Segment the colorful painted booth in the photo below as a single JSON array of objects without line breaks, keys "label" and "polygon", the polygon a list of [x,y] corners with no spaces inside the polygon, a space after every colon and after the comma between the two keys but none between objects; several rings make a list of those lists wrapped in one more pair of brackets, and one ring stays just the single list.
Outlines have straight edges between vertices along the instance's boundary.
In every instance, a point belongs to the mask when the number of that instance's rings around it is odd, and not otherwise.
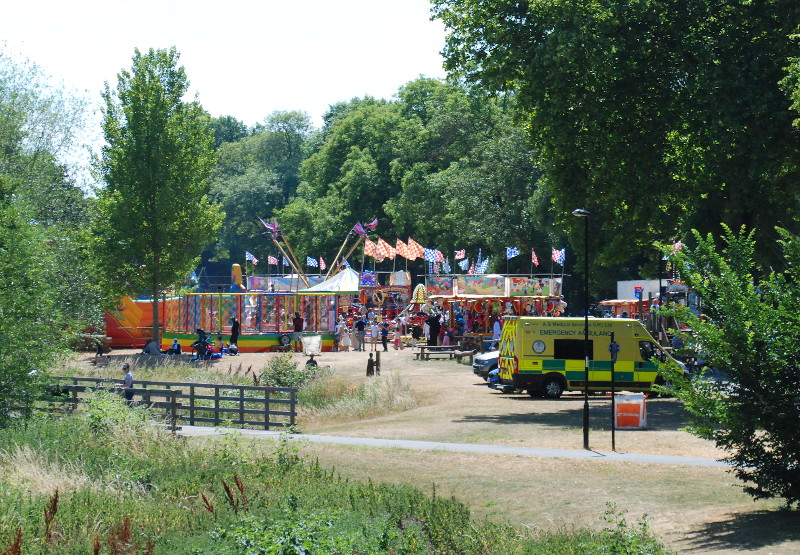
[{"label": "colorful painted booth", "polygon": [[326,351],[332,348],[337,313],[340,302],[350,304],[359,289],[351,287],[352,277],[343,272],[311,288],[293,293],[280,293],[255,291],[244,293],[194,293],[167,299],[166,308],[165,330],[162,336],[162,344],[166,349],[176,337],[185,350],[197,339],[196,329],[203,329],[217,343],[220,339],[227,343],[230,337],[231,319],[236,316],[242,326],[237,344],[240,352],[267,352],[279,349],[289,341],[293,330],[292,321],[295,311],[304,319],[304,333],[322,335],[322,350]]}]

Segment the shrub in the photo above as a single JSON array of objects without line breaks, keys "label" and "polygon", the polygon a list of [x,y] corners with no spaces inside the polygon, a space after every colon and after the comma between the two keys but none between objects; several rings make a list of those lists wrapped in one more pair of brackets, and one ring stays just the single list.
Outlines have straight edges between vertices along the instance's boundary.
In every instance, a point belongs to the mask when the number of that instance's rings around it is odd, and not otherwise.
[{"label": "shrub", "polygon": [[326,367],[310,366],[305,366],[301,369],[298,368],[298,363],[292,361],[291,354],[282,354],[271,359],[261,373],[259,377],[261,385],[276,387],[287,387],[300,388],[305,384],[331,372],[330,368]]}]

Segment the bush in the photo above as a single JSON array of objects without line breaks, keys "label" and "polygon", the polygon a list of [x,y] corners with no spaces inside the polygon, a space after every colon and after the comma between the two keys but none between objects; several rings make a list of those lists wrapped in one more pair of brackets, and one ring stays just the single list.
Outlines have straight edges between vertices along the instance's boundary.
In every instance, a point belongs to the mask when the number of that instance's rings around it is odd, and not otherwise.
[{"label": "bush", "polygon": [[292,354],[281,354],[271,359],[261,373],[259,377],[260,384],[266,386],[300,388],[305,384],[331,372],[330,368],[326,367],[310,366],[305,366],[301,369],[298,369],[298,363],[292,361]]},{"label": "bush", "polygon": [[717,446],[730,454],[725,460],[733,466],[735,475],[744,482],[744,491],[756,498],[781,497],[790,505],[800,505],[800,451],[797,431],[800,420],[800,350],[800,314],[795,303],[800,296],[800,240],[785,230],[778,230],[785,259],[785,269],[771,271],[762,278],[754,259],[756,246],[751,233],[742,229],[738,235],[725,227],[720,249],[713,237],[694,234],[696,248],[683,248],[671,254],[677,268],[683,268],[682,277],[702,301],[703,317],[696,315],[687,307],[672,307],[664,312],[670,316],[675,316],[693,330],[692,334],[682,334],[687,350],[698,353],[716,370],[729,378],[724,383],[700,378],[685,380],[682,375],[671,375],[676,395],[683,401],[691,416],[690,432],[702,438],[714,441]]}]

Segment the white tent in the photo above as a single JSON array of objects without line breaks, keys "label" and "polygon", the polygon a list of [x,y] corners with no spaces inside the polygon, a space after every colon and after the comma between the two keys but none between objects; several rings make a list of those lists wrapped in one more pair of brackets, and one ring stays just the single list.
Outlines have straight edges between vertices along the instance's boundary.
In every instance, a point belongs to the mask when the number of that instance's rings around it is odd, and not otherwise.
[{"label": "white tent", "polygon": [[310,288],[299,290],[298,293],[305,294],[357,294],[359,291],[359,274],[350,268],[345,268],[344,270],[328,279]]}]

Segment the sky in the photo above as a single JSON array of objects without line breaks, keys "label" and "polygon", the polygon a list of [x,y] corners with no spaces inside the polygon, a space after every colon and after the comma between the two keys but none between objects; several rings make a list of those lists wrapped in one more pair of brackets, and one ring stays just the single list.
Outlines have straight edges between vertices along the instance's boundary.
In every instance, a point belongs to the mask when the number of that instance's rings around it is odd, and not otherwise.
[{"label": "sky", "polygon": [[229,0],[225,2],[202,0],[26,0],[0,0],[0,39],[11,52],[27,58],[68,88],[84,92],[97,103],[106,80],[115,88],[117,72],[129,68],[135,47],[140,49],[176,47],[181,54],[180,61],[202,106],[213,116],[230,115],[252,127],[274,111],[305,110],[316,126],[321,125],[321,117],[330,104],[366,95],[390,99],[402,85],[422,75],[429,77],[445,77],[440,52],[444,45],[445,30],[440,21],[430,21],[430,0]]}]

